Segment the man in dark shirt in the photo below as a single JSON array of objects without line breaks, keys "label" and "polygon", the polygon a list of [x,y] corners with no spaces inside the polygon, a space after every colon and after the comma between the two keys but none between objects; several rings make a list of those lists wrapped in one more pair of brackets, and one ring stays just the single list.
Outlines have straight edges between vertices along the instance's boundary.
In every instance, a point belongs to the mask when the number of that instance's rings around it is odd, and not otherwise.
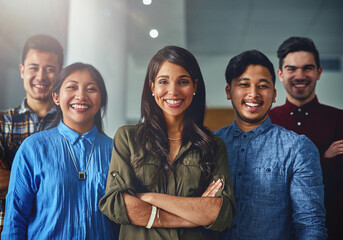
[{"label": "man in dark shirt", "polygon": [[299,134],[303,134],[310,138],[317,147],[320,153],[325,191],[326,221],[329,239],[342,239],[343,233],[343,130],[343,111],[329,106],[324,105],[319,103],[315,93],[316,82],[320,79],[322,71],[319,58],[319,54],[312,40],[304,37],[291,37],[282,43],[277,52],[279,60],[279,68],[277,71],[280,81],[282,82],[287,93],[286,103],[281,106],[273,108],[269,113],[269,117],[274,124],[280,125]]}]

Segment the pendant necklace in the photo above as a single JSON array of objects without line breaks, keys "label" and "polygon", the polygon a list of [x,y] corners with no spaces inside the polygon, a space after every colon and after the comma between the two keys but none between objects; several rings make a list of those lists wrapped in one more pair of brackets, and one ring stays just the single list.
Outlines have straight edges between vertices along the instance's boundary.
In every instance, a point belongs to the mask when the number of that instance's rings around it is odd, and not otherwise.
[{"label": "pendant necklace", "polygon": [[94,148],[95,140],[94,141],[92,145],[92,147],[89,157],[86,168],[84,172],[79,172],[74,158],[69,145],[67,139],[64,137],[66,143],[71,157],[74,164],[75,168],[78,173],[78,179],[81,180],[85,180],[86,178],[86,174],[90,161],[92,153]]}]

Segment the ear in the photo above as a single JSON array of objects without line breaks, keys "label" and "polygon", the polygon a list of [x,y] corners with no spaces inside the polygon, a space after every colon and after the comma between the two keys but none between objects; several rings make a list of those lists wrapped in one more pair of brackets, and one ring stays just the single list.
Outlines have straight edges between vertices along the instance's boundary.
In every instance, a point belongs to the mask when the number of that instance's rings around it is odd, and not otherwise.
[{"label": "ear", "polygon": [[273,99],[273,103],[276,103],[277,90],[274,88]]},{"label": "ear", "polygon": [[225,88],[226,93],[228,101],[229,100],[231,100],[232,99],[230,91],[231,89],[231,87],[227,84]]},{"label": "ear", "polygon": [[278,67],[277,72],[278,76],[280,81],[283,82],[283,73],[281,69],[279,68]]},{"label": "ear", "polygon": [[319,67],[318,70],[318,79],[316,80],[320,80],[320,79],[322,72],[322,67]]},{"label": "ear", "polygon": [[60,104],[60,99],[59,94],[58,94],[54,92],[52,92],[52,97],[55,104],[55,105],[59,106]]},{"label": "ear", "polygon": [[24,80],[24,65],[20,64],[19,67],[22,80],[23,78]]},{"label": "ear", "polygon": [[154,83],[150,80],[149,79],[149,83],[151,90],[151,92],[154,93]]}]

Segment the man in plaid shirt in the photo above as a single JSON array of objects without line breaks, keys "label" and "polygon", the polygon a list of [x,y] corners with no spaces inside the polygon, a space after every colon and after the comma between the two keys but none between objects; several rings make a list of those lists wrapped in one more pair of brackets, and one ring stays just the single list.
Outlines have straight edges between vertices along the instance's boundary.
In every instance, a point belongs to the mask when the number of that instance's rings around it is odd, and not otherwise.
[{"label": "man in plaid shirt", "polygon": [[60,119],[60,115],[53,103],[51,93],[55,80],[59,73],[63,65],[63,49],[60,43],[53,37],[46,35],[36,35],[29,38],[25,43],[22,56],[22,62],[19,67],[21,76],[23,80],[26,95],[21,105],[13,109],[0,113],[0,234],[2,230],[5,211],[5,199],[9,182],[10,172],[11,165],[17,150],[25,138],[36,132],[45,130],[57,126]]}]

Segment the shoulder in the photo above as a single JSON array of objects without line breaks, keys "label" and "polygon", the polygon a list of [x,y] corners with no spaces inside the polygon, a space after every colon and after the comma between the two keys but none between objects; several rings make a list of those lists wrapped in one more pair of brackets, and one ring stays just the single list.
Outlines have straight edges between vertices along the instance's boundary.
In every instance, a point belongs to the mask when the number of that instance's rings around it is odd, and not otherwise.
[{"label": "shoulder", "polygon": [[233,125],[229,125],[227,126],[226,126],[220,129],[213,132],[216,136],[218,136],[223,139],[224,139],[228,136],[231,131]]},{"label": "shoulder", "polygon": [[99,141],[100,145],[103,146],[107,146],[112,147],[112,145],[113,139],[106,135],[102,133],[98,133],[96,137],[97,141]]},{"label": "shoulder", "polygon": [[138,130],[139,131],[142,127],[142,125],[140,124],[137,124],[133,125],[126,125],[119,127],[115,135],[115,138],[119,136],[124,136],[124,135],[128,136],[132,136],[136,134]]},{"label": "shoulder", "polygon": [[295,151],[296,149],[300,150],[302,148],[306,145],[307,148],[312,150],[317,148],[316,147],[310,139],[304,135],[301,135],[297,133],[290,130],[288,130],[281,126],[272,123],[271,127],[266,134],[267,134],[269,139],[270,139],[278,144],[282,144],[285,148],[288,146],[290,147],[292,151]]},{"label": "shoulder", "polygon": [[8,109],[2,112],[0,112],[0,121],[3,122],[12,122],[15,118],[16,116],[20,116],[19,112],[20,106],[19,106],[15,108]]},{"label": "shoulder", "polygon": [[332,106],[330,106],[323,104],[319,104],[320,110],[322,113],[325,112],[324,114],[333,113],[341,116],[342,114],[343,116],[343,110],[341,109],[336,108]]},{"label": "shoulder", "polygon": [[277,106],[271,109],[268,113],[268,115],[271,119],[273,122],[273,118],[274,119],[283,114],[287,114],[287,111],[285,111],[285,105],[281,105],[283,106]]},{"label": "shoulder", "polygon": [[57,127],[51,129],[38,132],[35,133],[31,135],[24,140],[23,144],[33,144],[37,145],[37,144],[42,142],[46,144],[46,143],[51,142],[55,139],[60,135],[58,131]]}]

